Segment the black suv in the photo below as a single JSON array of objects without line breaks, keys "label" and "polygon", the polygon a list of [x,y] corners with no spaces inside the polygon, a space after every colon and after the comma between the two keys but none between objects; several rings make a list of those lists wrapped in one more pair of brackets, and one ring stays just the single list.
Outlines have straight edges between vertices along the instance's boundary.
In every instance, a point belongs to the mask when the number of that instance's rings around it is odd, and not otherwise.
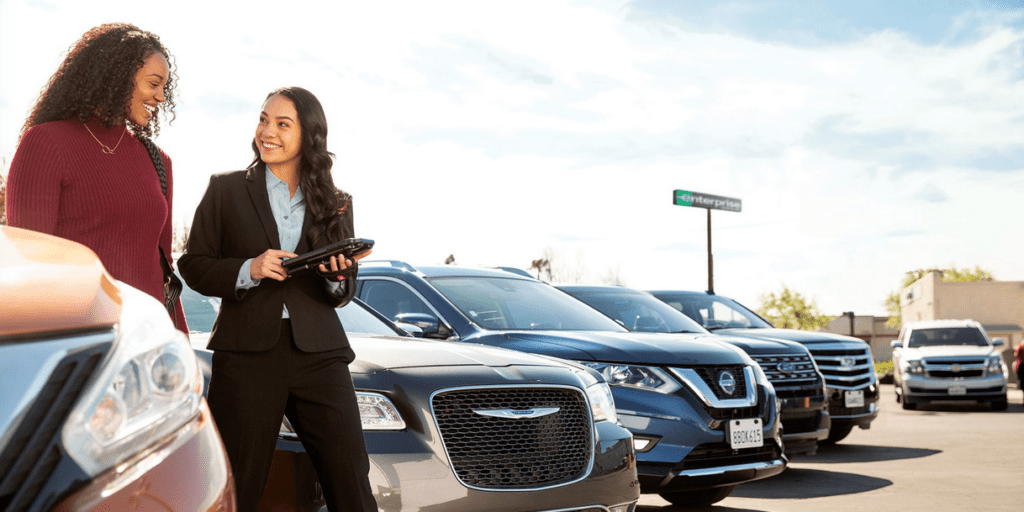
[{"label": "black suv", "polygon": [[809,349],[826,382],[832,426],[826,443],[834,443],[846,438],[855,426],[867,430],[878,414],[879,388],[869,345],[858,338],[827,333],[775,328],[766,320],[732,299],[706,292],[680,291],[651,291],[653,295],[698,322],[714,333],[758,339],[781,339],[801,343]]},{"label": "black suv", "polygon": [[[780,410],[786,454],[814,454],[817,449],[817,441],[827,439],[831,423],[823,377],[818,370],[807,348],[797,343],[782,340],[743,338],[719,335],[718,339],[743,349],[761,367],[774,387],[781,404]],[[632,331],[666,333],[687,333],[715,336],[690,318],[647,293],[619,286],[565,285],[559,288],[617,321]]]},{"label": "black suv", "polygon": [[540,280],[500,270],[476,269],[447,266],[414,268],[401,262],[364,262],[360,267],[358,297],[390,319],[417,327],[423,337],[496,346],[575,361],[599,371],[610,384],[620,423],[633,433],[641,493],[657,493],[674,504],[691,506],[711,504],[725,498],[737,484],[776,475],[785,469],[775,391],[760,368],[741,350],[708,337],[681,334],[674,338],[659,334],[631,333],[604,315]]}]

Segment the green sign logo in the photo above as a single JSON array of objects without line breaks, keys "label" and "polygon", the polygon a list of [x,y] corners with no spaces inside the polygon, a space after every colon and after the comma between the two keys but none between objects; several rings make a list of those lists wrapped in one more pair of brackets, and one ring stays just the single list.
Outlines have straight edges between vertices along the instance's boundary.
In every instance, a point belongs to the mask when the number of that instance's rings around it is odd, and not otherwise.
[{"label": "green sign logo", "polygon": [[692,206],[693,200],[693,196],[691,192],[682,190],[674,190],[674,199],[675,205],[686,206]]}]

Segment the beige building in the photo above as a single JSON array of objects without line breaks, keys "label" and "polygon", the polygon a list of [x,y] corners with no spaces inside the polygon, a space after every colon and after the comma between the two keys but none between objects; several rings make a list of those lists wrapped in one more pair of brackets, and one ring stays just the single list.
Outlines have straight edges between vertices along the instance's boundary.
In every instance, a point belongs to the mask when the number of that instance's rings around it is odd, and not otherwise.
[{"label": "beige building", "polygon": [[927,320],[952,319],[973,319],[982,324],[991,338],[1004,340],[1003,358],[1011,369],[1011,382],[1016,380],[1012,371],[1013,351],[1024,339],[1024,281],[1013,281],[945,282],[941,280],[941,272],[932,271],[902,290],[900,294],[902,320],[905,322]]}]

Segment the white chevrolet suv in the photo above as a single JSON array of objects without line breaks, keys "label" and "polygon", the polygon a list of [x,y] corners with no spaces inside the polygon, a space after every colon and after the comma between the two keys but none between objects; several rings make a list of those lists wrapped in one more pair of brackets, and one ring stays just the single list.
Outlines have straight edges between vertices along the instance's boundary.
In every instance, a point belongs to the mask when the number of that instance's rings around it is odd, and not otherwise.
[{"label": "white chevrolet suv", "polygon": [[904,409],[913,410],[921,403],[943,400],[990,402],[993,410],[1005,410],[1007,406],[1007,368],[997,348],[1003,344],[1002,340],[991,341],[982,326],[975,320],[937,320],[906,323],[902,328],[898,340],[892,341],[896,399]]}]

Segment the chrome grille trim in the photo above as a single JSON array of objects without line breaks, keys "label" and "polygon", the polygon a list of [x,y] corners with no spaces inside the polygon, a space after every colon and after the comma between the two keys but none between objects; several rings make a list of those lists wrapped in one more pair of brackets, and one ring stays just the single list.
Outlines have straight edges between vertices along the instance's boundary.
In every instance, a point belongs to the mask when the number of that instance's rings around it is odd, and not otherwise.
[{"label": "chrome grille trim", "polygon": [[[808,347],[829,388],[838,389],[860,389],[876,380],[874,365],[871,353],[869,348],[860,348],[856,349]],[[852,362],[852,366],[843,366],[843,362]]]},{"label": "chrome grille trim", "polygon": [[668,368],[671,372],[699,398],[705,406],[717,409],[751,407],[757,405],[757,394],[754,387],[755,379],[753,368],[744,365],[743,370],[745,389],[743,396],[732,399],[719,399],[710,386],[700,375],[697,371],[691,368]]},{"label": "chrome grille trim", "polygon": [[[435,426],[452,470],[459,482],[468,488],[479,490],[502,492],[532,491],[562,487],[581,481],[591,473],[594,462],[593,454],[595,449],[596,433],[589,398],[581,388],[564,385],[500,385],[457,387],[434,391],[430,396],[431,412]],[[451,445],[457,442],[451,431],[446,434],[446,427],[438,417],[437,400],[439,396],[463,392],[482,392],[486,393],[501,390],[513,392],[524,390],[553,390],[575,393],[585,406],[586,439],[586,462],[576,475],[567,480],[543,483],[531,486],[485,486],[466,481],[460,472],[467,469],[460,466],[459,456],[453,456]],[[558,413],[537,418],[525,418],[521,420],[504,420],[507,421],[547,421],[560,417]],[[477,415],[470,410],[471,415],[482,419],[496,419]]]},{"label": "chrome grille trim", "polygon": [[[791,385],[811,384],[818,381],[818,373],[810,356],[806,354],[795,355],[791,354],[766,354],[764,355],[751,355],[752,359],[757,362],[773,385]],[[794,369],[790,371],[782,371],[786,364],[791,364]]]}]

